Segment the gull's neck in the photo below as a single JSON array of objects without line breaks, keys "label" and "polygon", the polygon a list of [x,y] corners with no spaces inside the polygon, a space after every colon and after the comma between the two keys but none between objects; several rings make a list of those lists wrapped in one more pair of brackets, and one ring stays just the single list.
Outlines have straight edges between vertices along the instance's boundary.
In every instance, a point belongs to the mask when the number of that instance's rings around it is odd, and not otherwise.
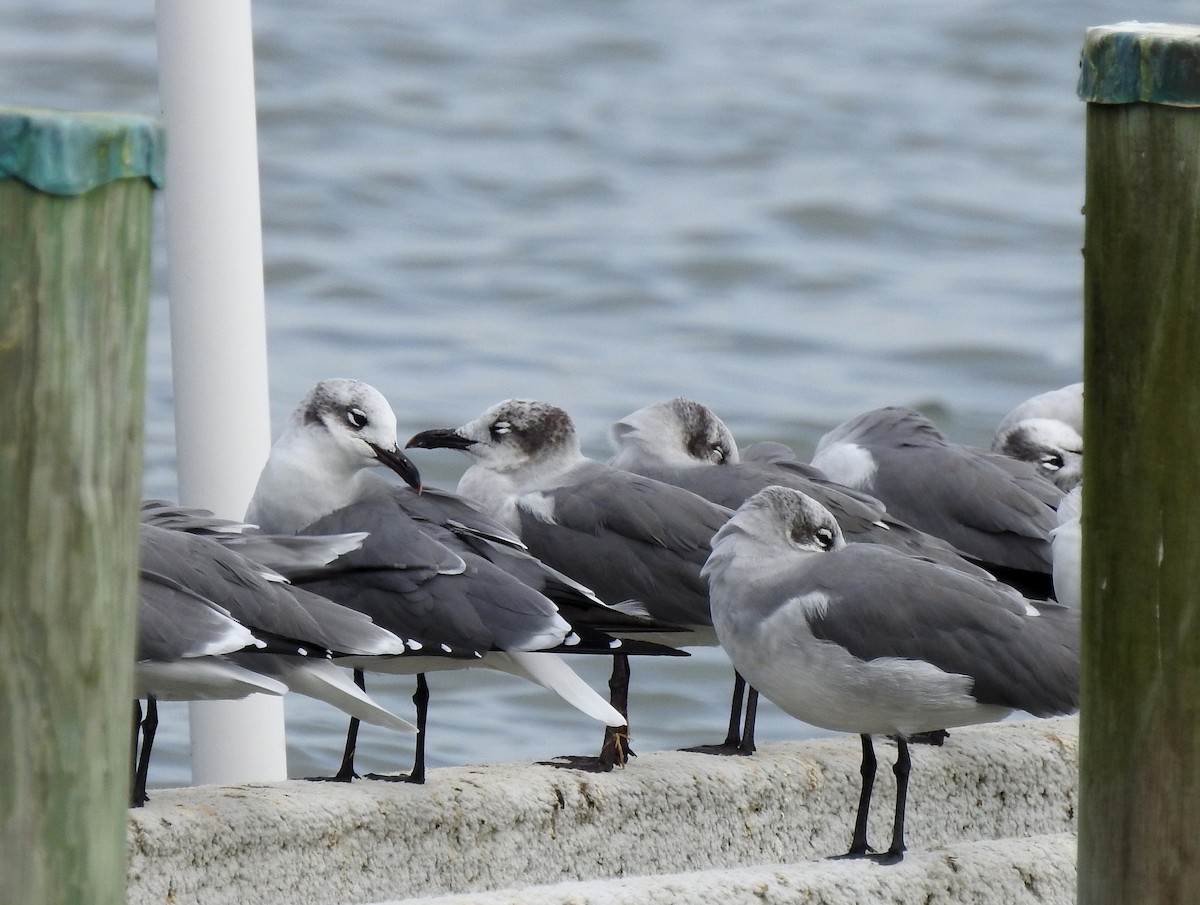
[{"label": "gull's neck", "polygon": [[367,475],[365,460],[346,456],[323,428],[293,422],[274,444],[260,477],[245,519],[267,533],[295,534],[322,516],[348,505],[357,499]]}]

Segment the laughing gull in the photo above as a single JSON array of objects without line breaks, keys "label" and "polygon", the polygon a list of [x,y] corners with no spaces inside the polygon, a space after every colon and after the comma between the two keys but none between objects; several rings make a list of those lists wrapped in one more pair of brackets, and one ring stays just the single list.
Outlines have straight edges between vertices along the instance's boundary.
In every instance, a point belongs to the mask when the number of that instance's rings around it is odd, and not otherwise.
[{"label": "laughing gull", "polygon": [[988,570],[1032,593],[1050,594],[1052,563],[1049,532],[1055,525],[1055,508],[1063,492],[1038,474],[1031,464],[949,442],[929,419],[913,409],[889,407],[868,411],[841,424],[820,439],[812,463],[834,480],[880,498],[891,515],[943,540],[976,559]]},{"label": "laughing gull", "polygon": [[260,691],[277,694],[288,689],[326,702],[356,717],[387,728],[415,730],[414,726],[374,702],[328,659],[335,654],[373,657],[402,655],[408,649],[402,639],[374,624],[370,618],[287,583],[281,575],[202,535],[142,522],[140,544],[140,588],[138,629],[137,696],[147,698],[146,720],[138,714],[143,740],[136,770],[135,805],[145,801],[145,781],[157,718],[157,700],[195,700],[237,698]]},{"label": "laughing gull", "polygon": [[[464,449],[475,460],[460,479],[458,493],[474,500],[521,539],[538,559],[584,583],[608,602],[636,600],[655,618],[687,629],[689,634],[671,639],[675,644],[713,644],[707,589],[699,573],[709,551],[709,540],[732,512],[681,488],[626,472],[583,456],[572,420],[561,408],[538,401],[508,400],[490,408],[478,418],[458,428],[423,431],[409,440],[407,447]],[[615,658],[611,700],[623,711],[627,705],[629,659],[619,653]],[[609,769],[626,761],[625,739],[609,733],[601,750],[599,768]]]},{"label": "laughing gull", "polygon": [[992,449],[996,452],[1032,463],[1040,472],[1064,491],[1068,491],[1082,480],[1083,432],[1083,383],[1078,383],[1035,396],[1016,406],[1001,422],[993,438]]},{"label": "laughing gull", "polygon": [[735,666],[754,687],[788,713],[812,725],[861,735],[863,785],[848,857],[869,856],[866,826],[876,766],[872,735],[889,735],[898,743],[896,804],[891,845],[878,859],[891,864],[903,857],[905,803],[910,762],[907,740],[913,733],[1001,719],[1015,709],[1042,716],[1071,712],[1078,707],[1079,632],[1078,613],[1048,601],[1036,607],[1010,588],[878,545],[846,544],[835,517],[817,502],[792,488],[768,487],[747,500],[716,536],[704,573],[710,584],[714,628]]},{"label": "laughing gull", "polygon": [[[360,670],[417,674],[418,741],[413,770],[407,777],[385,777],[420,782],[424,779],[424,730],[428,698],[427,671],[483,666],[496,668],[536,682],[607,727],[624,727],[625,719],[571,670],[557,652],[610,652],[624,642],[601,630],[575,630],[546,592],[512,574],[524,548],[515,536],[461,497],[422,489],[416,469],[397,447],[395,414],[379,391],[358,380],[322,380],[302,401],[269,454],[245,519],[270,533],[338,534],[354,530],[369,533],[360,548],[344,555],[319,575],[302,581],[303,586],[364,613],[418,645],[420,650],[400,658],[348,658],[341,661]],[[549,594],[584,596],[546,570],[540,579]],[[352,723],[338,780],[352,778],[356,724]],[[384,464],[397,471],[411,487],[400,486],[372,472],[371,465]],[[640,625],[646,620],[632,614],[625,618]],[[619,618],[613,610],[605,613],[610,622]]]}]

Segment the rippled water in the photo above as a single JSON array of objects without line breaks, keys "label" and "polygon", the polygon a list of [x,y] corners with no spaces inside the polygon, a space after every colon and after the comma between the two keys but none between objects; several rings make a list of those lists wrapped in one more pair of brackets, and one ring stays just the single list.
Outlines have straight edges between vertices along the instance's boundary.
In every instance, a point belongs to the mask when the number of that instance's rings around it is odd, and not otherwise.
[{"label": "rippled water", "polygon": [[[400,415],[401,433],[462,423],[504,396],[542,397],[571,411],[589,453],[603,457],[607,424],[644,404],[683,393],[713,406],[743,443],[771,437],[808,453],[822,432],[860,410],[891,403],[921,406],[957,440],[980,443],[1016,401],[1080,378],[1083,106],[1074,93],[1083,28],[1127,19],[1195,21],[1183,3],[964,2],[900,3],[461,2],[412,5],[363,0],[334,4],[309,0],[254,5],[273,422],[277,425],[317,378],[354,375],[381,387]],[[0,13],[0,103],[158,113],[152,3],[11,2]],[[589,751],[600,730],[544,692],[508,676],[433,675],[432,765]],[[715,740],[721,736],[729,673],[711,649],[683,663],[637,665],[632,709],[637,741],[645,749]],[[147,495],[175,497],[170,358],[160,234],[150,336],[145,487]],[[343,720],[318,703],[288,701],[290,772],[301,776],[336,766]],[[187,781],[186,712],[167,706],[152,784]],[[409,758],[409,738],[367,731],[359,764],[368,769],[400,769]],[[431,482],[452,488],[464,463],[450,454],[427,453],[418,462]],[[762,738],[795,737],[811,731],[764,705]],[[381,678],[372,687],[403,713],[408,683]],[[597,661],[580,669],[600,687],[607,665]]]}]

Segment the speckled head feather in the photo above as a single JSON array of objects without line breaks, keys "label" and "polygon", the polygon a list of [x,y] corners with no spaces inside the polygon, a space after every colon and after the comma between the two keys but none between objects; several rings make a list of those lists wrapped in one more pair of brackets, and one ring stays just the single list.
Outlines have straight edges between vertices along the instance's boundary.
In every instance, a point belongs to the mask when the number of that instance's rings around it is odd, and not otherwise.
[{"label": "speckled head feather", "polygon": [[494,436],[506,436],[531,458],[535,457],[541,452],[557,448],[576,434],[573,422],[564,410],[548,403],[532,400],[510,399],[497,404],[488,413],[490,433]]},{"label": "speckled head feather", "polygon": [[713,546],[715,551],[725,535],[739,532],[754,538],[768,547],[817,552],[828,552],[845,546],[844,538],[836,519],[824,506],[800,491],[777,485],[772,485],[761,490],[745,501],[733,517],[714,537]]},{"label": "speckled head feather", "polygon": [[703,404],[681,397],[676,397],[666,404],[676,413],[682,425],[687,451],[692,458],[717,464],[735,463],[738,459],[736,442],[727,427],[713,411]]}]

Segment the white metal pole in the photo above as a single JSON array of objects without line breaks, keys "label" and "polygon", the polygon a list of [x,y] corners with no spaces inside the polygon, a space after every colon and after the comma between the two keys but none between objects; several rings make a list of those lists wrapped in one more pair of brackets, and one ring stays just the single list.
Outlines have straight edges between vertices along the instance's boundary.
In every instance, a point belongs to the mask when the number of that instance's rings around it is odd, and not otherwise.
[{"label": "white metal pole", "polygon": [[[242,518],[270,446],[261,229],[250,0],[157,0],[156,13],[160,93],[167,138],[165,202],[179,493],[181,503],[205,507],[224,517]],[[286,779],[282,700],[258,695],[238,702],[194,702],[190,708],[193,783],[230,783]]]}]

